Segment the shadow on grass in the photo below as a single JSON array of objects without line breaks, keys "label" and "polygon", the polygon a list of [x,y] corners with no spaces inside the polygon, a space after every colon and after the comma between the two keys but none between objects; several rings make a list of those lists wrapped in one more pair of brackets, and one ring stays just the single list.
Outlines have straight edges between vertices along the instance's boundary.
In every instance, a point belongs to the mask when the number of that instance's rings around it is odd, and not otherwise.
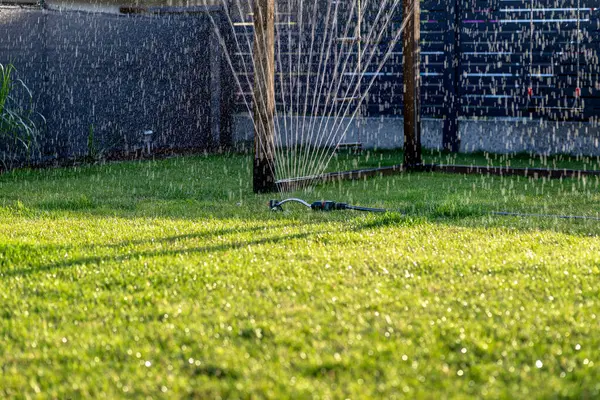
[{"label": "shadow on grass", "polygon": [[124,241],[117,243],[102,245],[87,245],[81,247],[90,248],[120,248],[133,245],[140,245],[157,243],[174,243],[180,241],[199,239],[208,239],[214,237],[235,234],[250,233],[263,231],[271,227],[264,225],[246,228],[235,228],[219,229],[212,231],[206,231],[195,233],[185,234],[158,238]]},{"label": "shadow on grass", "polygon": [[[356,232],[394,227],[410,227],[426,223],[465,228],[497,228],[508,227],[522,231],[535,231],[541,228],[558,232],[581,236],[600,236],[600,230],[589,229],[600,226],[599,222],[558,220],[534,218],[495,216],[471,207],[459,208],[444,206],[425,212],[406,213],[394,212],[379,214],[365,214],[353,212],[350,218],[344,219],[317,218],[313,220],[292,221],[286,218],[282,224],[227,228],[163,237],[121,241],[116,243],[72,245],[34,245],[0,246],[0,252],[8,259],[15,257],[10,254],[26,253],[29,259],[47,256],[49,252],[58,254],[69,253],[76,249],[88,249],[92,251],[102,249],[123,249],[129,246],[139,246],[155,244],[172,244],[180,241],[209,239],[221,236],[252,234],[295,224],[306,229],[331,222],[345,225],[347,230]],[[143,257],[148,258],[166,256],[174,256],[193,253],[206,253],[233,250],[253,245],[276,244],[290,240],[305,239],[320,234],[326,234],[341,231],[332,229],[326,230],[322,229],[308,232],[209,246],[153,251],[153,250],[117,255],[94,256],[55,262],[38,267],[18,268],[1,272],[0,276],[6,278],[22,276],[81,265],[92,264],[100,264],[104,262],[120,262]],[[272,217],[257,217],[254,221],[274,221]],[[508,221],[520,220],[521,224],[504,224]],[[240,218],[240,223],[248,220]]]},{"label": "shadow on grass", "polygon": [[[305,239],[323,234],[331,234],[340,230],[330,229],[311,230],[307,232],[261,238],[253,240],[237,241],[224,244],[176,249],[139,251],[122,255],[101,255],[54,262],[37,267],[23,268],[18,268],[2,272],[0,278],[24,277],[33,274],[90,264],[97,265],[108,262],[118,263],[134,259],[207,253],[220,252],[254,246],[269,244],[273,245],[292,240]],[[213,231],[164,237],[153,239],[138,240],[102,245],[77,246],[77,248],[98,249],[118,249],[133,245],[141,245],[153,243],[173,243],[180,241],[198,239],[208,239],[220,236],[255,233],[274,228],[274,226],[261,225],[253,227],[220,229]],[[359,221],[349,221],[346,229],[356,232],[381,228],[389,226],[412,226],[426,222],[424,218],[414,218],[392,213],[386,213]],[[68,252],[76,246],[51,246],[54,251]],[[308,228],[312,225],[318,225],[319,222],[302,223],[301,227]],[[36,254],[42,254],[44,249],[49,246],[41,246],[41,250],[31,247]]]},{"label": "shadow on grass", "polygon": [[[18,268],[4,271],[0,275],[0,279],[4,278],[23,277],[40,273],[91,264],[98,265],[105,263],[116,263],[143,258],[170,257],[184,255],[221,252],[245,248],[249,246],[274,245],[293,240],[304,239],[324,234],[331,234],[341,231],[335,228],[330,229],[310,230],[306,232],[262,238],[253,240],[234,241],[223,244],[175,249],[153,250],[141,251],[120,255],[116,254],[94,256],[53,262],[38,267]],[[382,229],[390,227],[409,227],[427,223],[458,227],[469,228],[484,227],[483,223],[467,224],[462,212],[457,214],[449,213],[455,217],[447,217],[445,213],[441,213],[436,217],[429,215],[409,216],[398,213],[373,214],[365,218],[352,218],[347,221],[347,230],[354,232]],[[117,249],[135,245],[174,243],[180,241],[199,239],[209,239],[214,237],[241,234],[249,234],[265,231],[275,226],[261,225],[252,227],[240,228],[231,228],[150,239],[123,241],[118,243],[81,246],[37,246],[27,245],[27,254],[47,255],[47,250],[51,249],[57,254],[72,251],[74,247],[93,249]],[[308,228],[312,225],[318,226],[326,220],[313,222],[301,223],[301,227]],[[540,230],[537,226],[519,228],[523,231],[531,231]],[[588,226],[580,235],[591,236]],[[486,214],[470,213],[469,216],[478,216]],[[492,217],[501,222],[505,217]],[[0,249],[3,253],[8,254],[4,250]],[[332,220],[339,223],[345,222]],[[575,230],[572,234],[578,234]],[[592,236],[598,236],[598,232]]]},{"label": "shadow on grass", "polygon": [[[104,262],[121,262],[139,258],[150,258],[166,256],[171,256],[206,253],[228,251],[251,246],[267,244],[276,244],[288,240],[301,239],[321,233],[329,233],[324,231],[318,232],[310,232],[286,235],[282,236],[265,238],[254,240],[234,242],[226,244],[169,250],[153,250],[130,253],[126,255],[113,255],[86,257],[65,261],[61,261],[44,265],[39,267],[27,268],[19,268],[7,271],[2,274],[2,278],[21,277],[32,274],[45,272],[89,264],[100,264]],[[162,240],[170,240],[170,238],[165,238]]]}]

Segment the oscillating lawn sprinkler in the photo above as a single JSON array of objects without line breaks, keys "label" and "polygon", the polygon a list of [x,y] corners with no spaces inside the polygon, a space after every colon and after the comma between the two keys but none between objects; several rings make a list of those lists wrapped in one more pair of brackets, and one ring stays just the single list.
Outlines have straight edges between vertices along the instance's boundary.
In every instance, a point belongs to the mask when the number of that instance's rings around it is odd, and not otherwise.
[{"label": "oscillating lawn sprinkler", "polygon": [[282,201],[272,200],[269,201],[269,208],[273,211],[283,211],[283,205],[287,203],[293,202],[301,204],[306,207],[311,209],[314,211],[321,211],[325,212],[343,210],[351,210],[367,212],[388,212],[384,209],[361,207],[350,205],[345,203],[330,201],[316,201],[311,204],[301,199],[295,198],[291,198]]}]

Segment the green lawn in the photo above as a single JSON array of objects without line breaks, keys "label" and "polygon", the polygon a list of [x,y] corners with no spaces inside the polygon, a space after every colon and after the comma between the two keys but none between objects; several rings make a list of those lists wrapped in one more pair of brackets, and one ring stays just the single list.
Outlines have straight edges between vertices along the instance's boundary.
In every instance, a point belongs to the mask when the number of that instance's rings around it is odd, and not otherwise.
[{"label": "green lawn", "polygon": [[[190,398],[461,398],[473,396],[492,398],[599,398],[600,390],[600,221],[494,217],[488,211],[503,211],[600,216],[599,179],[557,181],[434,174],[414,174],[325,185],[298,195],[308,200],[327,199],[406,211],[371,216],[354,212],[314,213],[292,205],[283,213],[270,212],[265,205],[270,197],[252,195],[249,158],[245,156],[209,156],[42,171],[16,171],[0,177],[0,397],[84,398],[89,397]],[[335,161],[345,166],[392,162],[393,152],[366,155],[358,164],[346,156]],[[494,162],[530,162],[523,158],[486,157]],[[460,156],[460,163],[479,162],[486,155]],[[557,160],[583,167],[587,160]]]}]

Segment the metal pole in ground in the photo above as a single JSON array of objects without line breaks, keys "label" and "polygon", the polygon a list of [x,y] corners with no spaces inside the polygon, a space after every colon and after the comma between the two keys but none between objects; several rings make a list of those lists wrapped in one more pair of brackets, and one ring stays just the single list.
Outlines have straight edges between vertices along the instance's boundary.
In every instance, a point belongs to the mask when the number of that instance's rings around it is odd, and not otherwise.
[{"label": "metal pole in ground", "polygon": [[255,0],[253,9],[254,15],[254,125],[255,136],[254,141],[253,188],[255,193],[263,193],[276,191],[275,174],[275,132],[274,125],[275,103],[275,9],[274,0]]},{"label": "metal pole in ground", "polygon": [[403,33],[403,50],[404,62],[403,66],[404,78],[404,165],[406,169],[413,169],[422,165],[421,142],[420,89],[420,0],[403,0],[403,18],[408,16],[409,20]]}]

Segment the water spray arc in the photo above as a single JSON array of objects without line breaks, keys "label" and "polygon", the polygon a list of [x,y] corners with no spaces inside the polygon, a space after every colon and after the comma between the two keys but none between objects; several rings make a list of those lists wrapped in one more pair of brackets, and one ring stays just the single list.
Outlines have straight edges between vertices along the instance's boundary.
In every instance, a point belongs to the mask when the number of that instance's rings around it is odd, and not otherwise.
[{"label": "water spray arc", "polygon": [[[420,12],[415,0],[345,0],[308,0],[220,0],[224,18],[216,18],[208,12],[238,88],[238,100],[244,103],[253,132],[253,188],[256,193],[293,190],[306,186],[306,178],[321,176],[338,150],[354,143],[345,139],[351,132],[358,135],[358,143],[366,133],[363,113],[369,100],[369,93],[379,79],[388,75],[383,70],[392,55],[397,55],[409,23]],[[409,57],[413,68],[404,77],[404,87],[414,92],[412,96],[406,93],[413,115],[419,116],[418,90],[419,86],[418,41],[413,28],[410,41],[404,47],[417,52],[417,57]],[[409,134],[407,143],[415,143],[420,117],[414,117],[410,125],[415,131]],[[203,0],[208,11],[209,0]],[[408,146],[414,150],[421,146]],[[396,25],[401,14],[401,24]],[[412,26],[417,28],[418,38],[418,22]]]},{"label": "water spray arc", "polygon": [[[309,115],[313,120],[317,117],[315,105],[321,94],[322,85],[318,85],[319,78],[325,78],[325,67],[321,73],[320,64],[316,82],[311,81],[310,64],[306,72],[306,99],[300,101],[302,38],[298,39],[297,58],[294,72],[290,66],[290,83],[294,74],[298,77],[295,84],[290,84],[290,112],[286,107],[285,101],[286,95],[282,92],[285,114],[284,123],[291,127],[292,133],[285,129],[285,142],[277,136],[282,136],[281,129],[276,129],[275,85],[276,77],[275,49],[276,43],[276,4],[274,0],[255,0],[253,8],[254,42],[252,55],[254,70],[253,107],[254,135],[254,192],[259,193],[280,190],[293,190],[299,188],[288,179],[276,180],[276,167],[280,156],[286,156],[281,164],[282,172],[293,175],[297,178],[316,176],[323,172],[335,151],[344,145],[343,141],[352,123],[357,123],[359,136],[364,124],[359,113],[369,89],[364,94],[362,89],[365,85],[370,88],[393,50],[395,44],[402,38],[405,57],[404,87],[405,91],[405,163],[408,169],[421,164],[420,146],[419,21],[420,8],[416,0],[395,0],[388,13],[380,8],[369,33],[364,35],[362,24],[367,2],[354,0],[350,7],[350,17],[355,16],[358,22],[350,41],[358,46],[356,54],[357,65],[354,69],[349,62],[351,52],[343,39],[338,53],[326,97],[323,116],[318,127],[311,121],[307,128],[311,130],[309,139],[305,137],[305,120]],[[388,51],[368,50],[363,46],[364,42],[381,43],[384,32],[391,24],[393,12],[401,3],[403,7],[403,22],[395,34]],[[309,54],[308,63],[312,61],[316,20],[313,15],[310,47],[303,49]],[[366,73],[370,63],[377,56],[384,60],[375,64],[374,72]],[[308,113],[309,87],[313,92],[313,111]],[[343,76],[352,77],[348,88],[343,90],[341,84]],[[303,18],[302,1],[300,5],[299,34],[302,33]],[[339,2],[335,2],[335,9],[333,13],[329,4],[326,18],[329,23],[329,13],[336,15]],[[332,33],[328,36],[330,41],[340,41],[340,35]],[[315,148],[299,156],[303,146]],[[317,6],[316,1],[311,12],[316,16]],[[298,110],[293,110],[294,94]],[[339,108],[340,99],[352,99],[352,102],[342,101]],[[372,76],[369,82],[365,82],[365,76]],[[352,112],[350,104],[343,103],[352,103],[356,109]],[[329,34],[325,23],[325,37]],[[300,104],[304,102],[304,110],[300,110]],[[279,70],[280,81],[284,71]],[[282,143],[287,147],[283,152]],[[310,139],[316,140],[316,146]],[[290,171],[290,159],[293,164]],[[348,38],[347,31],[343,37]]]}]

